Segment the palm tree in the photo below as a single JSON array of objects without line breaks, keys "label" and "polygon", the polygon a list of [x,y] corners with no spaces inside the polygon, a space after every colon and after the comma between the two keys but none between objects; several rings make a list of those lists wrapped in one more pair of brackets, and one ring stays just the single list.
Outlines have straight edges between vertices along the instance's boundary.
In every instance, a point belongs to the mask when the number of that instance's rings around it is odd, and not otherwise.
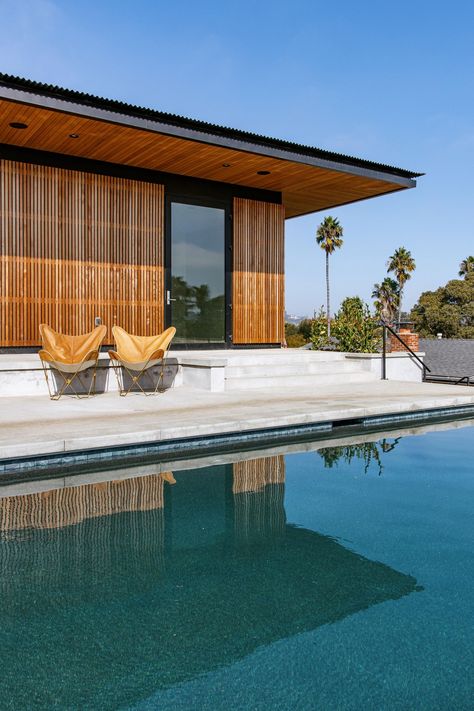
[{"label": "palm tree", "polygon": [[342,236],[343,229],[338,220],[328,215],[319,226],[316,233],[316,243],[326,252],[326,280],[327,302],[327,335],[330,339],[330,297],[329,274],[329,255],[333,253],[335,249],[340,248],[343,244]]},{"label": "palm tree", "polygon": [[393,279],[387,276],[380,284],[376,283],[372,293],[372,298],[375,299],[375,306],[378,314],[385,322],[392,323],[395,319],[399,305],[399,290],[398,283]]},{"label": "palm tree", "polygon": [[416,266],[415,262],[411,255],[411,252],[400,246],[389,259],[387,266],[387,272],[394,272],[398,284],[399,292],[398,317],[398,321],[400,324],[401,316],[403,291],[405,283],[411,278],[411,273],[415,270]]},{"label": "palm tree", "polygon": [[465,276],[469,273],[474,271],[474,256],[469,256],[461,262],[459,266],[459,277]]}]

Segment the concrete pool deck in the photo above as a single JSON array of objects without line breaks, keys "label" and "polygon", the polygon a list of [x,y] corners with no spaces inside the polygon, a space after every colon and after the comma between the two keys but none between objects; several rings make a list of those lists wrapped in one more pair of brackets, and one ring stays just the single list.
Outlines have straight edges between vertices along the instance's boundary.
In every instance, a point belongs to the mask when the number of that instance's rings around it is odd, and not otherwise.
[{"label": "concrete pool deck", "polygon": [[309,387],[302,389],[265,389],[254,391],[212,393],[180,387],[153,397],[133,394],[121,399],[116,393],[107,393],[84,401],[66,397],[55,403],[44,397],[0,398],[0,461],[54,454],[81,452],[103,448],[153,443],[308,424],[327,423],[409,413],[465,407],[474,406],[474,392],[472,388],[448,385],[390,381],[369,382]]}]

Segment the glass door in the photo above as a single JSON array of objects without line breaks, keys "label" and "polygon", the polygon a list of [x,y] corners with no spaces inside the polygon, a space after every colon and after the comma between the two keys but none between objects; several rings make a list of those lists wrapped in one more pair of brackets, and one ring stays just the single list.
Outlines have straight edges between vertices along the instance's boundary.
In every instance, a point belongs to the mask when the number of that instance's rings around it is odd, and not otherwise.
[{"label": "glass door", "polygon": [[170,323],[177,328],[174,342],[185,344],[224,344],[226,339],[226,305],[225,224],[226,210],[222,207],[212,207],[177,200],[171,202],[169,215],[170,223],[170,245],[171,277],[167,294],[167,303],[170,308]]}]

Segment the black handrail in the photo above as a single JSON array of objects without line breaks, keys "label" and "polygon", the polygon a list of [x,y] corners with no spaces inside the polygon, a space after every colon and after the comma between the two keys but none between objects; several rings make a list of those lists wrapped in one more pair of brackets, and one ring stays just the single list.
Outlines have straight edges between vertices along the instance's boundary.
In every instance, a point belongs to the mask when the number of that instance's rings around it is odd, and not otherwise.
[{"label": "black handrail", "polygon": [[462,377],[453,384],[457,385],[465,381],[467,386],[470,386],[471,378],[471,376],[464,376]]},{"label": "black handrail", "polygon": [[423,369],[423,380],[425,380],[426,375],[426,371],[431,372],[430,368],[422,361],[419,357],[403,340],[399,335],[391,326],[381,319],[380,322],[382,326],[383,330],[382,347],[382,379],[387,379],[386,374],[386,330],[388,329],[398,340],[413,357],[419,362]]}]

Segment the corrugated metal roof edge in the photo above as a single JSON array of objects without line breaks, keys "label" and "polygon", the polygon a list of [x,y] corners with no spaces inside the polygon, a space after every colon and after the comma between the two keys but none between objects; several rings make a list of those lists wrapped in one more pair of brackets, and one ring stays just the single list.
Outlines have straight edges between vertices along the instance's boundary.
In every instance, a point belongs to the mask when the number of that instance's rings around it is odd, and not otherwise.
[{"label": "corrugated metal roof edge", "polygon": [[11,75],[0,73],[0,84],[8,88],[17,89],[39,94],[114,112],[150,120],[155,120],[175,126],[197,130],[208,134],[245,141],[258,145],[288,150],[296,154],[313,157],[391,174],[405,178],[417,178],[425,173],[414,172],[392,166],[329,151],[288,141],[209,123],[202,121],[138,106],[115,100],[98,97],[93,95]]}]

